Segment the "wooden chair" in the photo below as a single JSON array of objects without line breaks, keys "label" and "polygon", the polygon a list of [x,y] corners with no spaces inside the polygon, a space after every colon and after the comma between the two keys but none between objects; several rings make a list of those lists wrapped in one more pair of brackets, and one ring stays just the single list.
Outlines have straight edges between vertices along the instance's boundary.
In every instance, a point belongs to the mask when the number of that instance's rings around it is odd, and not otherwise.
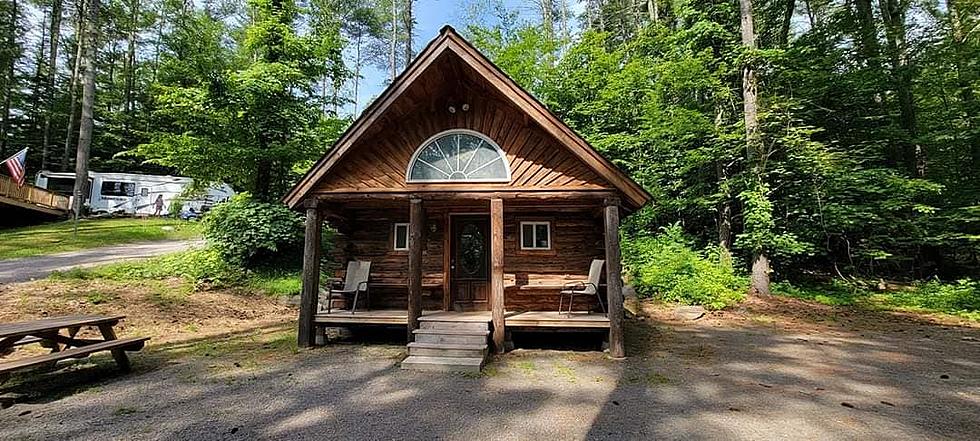
[{"label": "wooden chair", "polygon": [[575,295],[595,295],[603,312],[606,313],[606,310],[598,290],[598,286],[601,278],[602,271],[605,261],[598,259],[594,259],[591,263],[587,282],[578,281],[565,283],[562,289],[559,293],[560,297],[558,312],[562,313],[563,300],[566,295],[570,297],[567,314],[571,314]]},{"label": "wooden chair", "polygon": [[332,299],[335,293],[348,298],[353,296],[353,302],[350,307],[351,314],[355,313],[359,294],[363,291],[367,296],[367,304],[370,305],[370,296],[368,282],[370,274],[371,261],[359,261],[355,260],[349,262],[347,268],[343,285],[335,284],[328,289],[327,309],[327,313],[330,313],[332,308]]}]

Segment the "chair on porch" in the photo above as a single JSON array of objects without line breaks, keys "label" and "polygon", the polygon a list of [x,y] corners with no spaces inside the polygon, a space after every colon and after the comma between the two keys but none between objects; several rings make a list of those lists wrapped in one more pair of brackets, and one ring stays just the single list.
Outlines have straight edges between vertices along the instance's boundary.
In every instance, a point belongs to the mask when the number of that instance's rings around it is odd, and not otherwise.
[{"label": "chair on porch", "polygon": [[588,296],[595,295],[599,303],[601,310],[605,313],[607,313],[599,292],[598,287],[602,273],[602,271],[605,261],[600,259],[594,259],[591,263],[587,281],[577,281],[565,283],[560,293],[558,313],[562,314],[563,300],[566,295],[569,296],[568,308],[566,314],[571,314],[575,295],[584,295]]},{"label": "chair on porch", "polygon": [[339,285],[339,281],[335,281],[328,290],[327,306],[326,309],[328,314],[331,312],[333,295],[338,294],[348,299],[353,298],[350,304],[350,310],[351,314],[356,312],[357,304],[360,292],[364,292],[367,296],[367,305],[370,306],[370,293],[368,285],[370,274],[371,261],[363,261],[353,260],[348,263],[343,285]]}]

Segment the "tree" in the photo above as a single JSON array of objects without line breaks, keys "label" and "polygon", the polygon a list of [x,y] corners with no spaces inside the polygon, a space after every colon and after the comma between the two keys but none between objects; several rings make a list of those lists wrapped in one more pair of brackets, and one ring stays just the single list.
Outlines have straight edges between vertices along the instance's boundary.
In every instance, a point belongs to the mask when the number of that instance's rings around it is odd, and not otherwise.
[{"label": "tree", "polygon": [[[201,12],[192,12],[180,21],[167,43],[169,53],[164,56],[154,97],[153,117],[157,130],[150,135],[151,140],[127,152],[155,164],[171,167],[203,184],[224,181],[239,189],[249,190],[258,200],[270,202],[278,199],[322,151],[320,145],[339,134],[343,122],[320,112],[316,86],[325,75],[333,75],[335,81],[345,81],[347,74],[341,56],[341,42],[338,29],[300,34],[297,19],[300,9],[289,0],[253,0],[248,3],[253,20],[243,30],[237,53],[234,57],[222,43],[231,34],[224,23]],[[219,164],[210,158],[222,158]]]},{"label": "tree", "polygon": [[93,114],[95,97],[96,56],[98,51],[98,30],[99,0],[87,0],[85,9],[83,50],[81,62],[83,66],[84,72],[82,80],[83,84],[80,124],[76,157],[75,173],[76,177],[73,192],[74,197],[72,209],[76,218],[81,214],[88,186],[89,156],[93,134],[94,118]]}]

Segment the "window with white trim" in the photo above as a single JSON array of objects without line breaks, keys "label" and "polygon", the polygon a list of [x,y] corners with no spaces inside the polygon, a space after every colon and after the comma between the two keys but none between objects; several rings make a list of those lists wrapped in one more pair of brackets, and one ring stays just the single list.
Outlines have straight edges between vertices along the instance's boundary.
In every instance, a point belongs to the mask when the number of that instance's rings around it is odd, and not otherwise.
[{"label": "window with white trim", "polygon": [[410,161],[406,176],[409,183],[473,182],[509,182],[511,177],[509,165],[502,149],[488,137],[478,132],[464,129],[455,129],[442,132],[428,139],[416,150]]},{"label": "window with white trim", "polygon": [[551,250],[551,233],[550,229],[551,223],[546,221],[528,221],[520,223],[521,235],[521,250]]},{"label": "window with white trim", "polygon": [[402,250],[408,250],[408,237],[409,223],[395,223],[393,229],[393,249],[401,251]]}]

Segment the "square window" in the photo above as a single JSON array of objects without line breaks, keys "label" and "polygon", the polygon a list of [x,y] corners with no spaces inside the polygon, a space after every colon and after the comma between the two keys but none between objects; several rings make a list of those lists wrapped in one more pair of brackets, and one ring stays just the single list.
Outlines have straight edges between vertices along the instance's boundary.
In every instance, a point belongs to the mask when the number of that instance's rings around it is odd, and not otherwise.
[{"label": "square window", "polygon": [[393,250],[408,250],[408,231],[409,223],[394,223],[393,242]]},{"label": "square window", "polygon": [[547,250],[551,249],[550,238],[550,222],[521,222],[521,249],[530,250]]}]

